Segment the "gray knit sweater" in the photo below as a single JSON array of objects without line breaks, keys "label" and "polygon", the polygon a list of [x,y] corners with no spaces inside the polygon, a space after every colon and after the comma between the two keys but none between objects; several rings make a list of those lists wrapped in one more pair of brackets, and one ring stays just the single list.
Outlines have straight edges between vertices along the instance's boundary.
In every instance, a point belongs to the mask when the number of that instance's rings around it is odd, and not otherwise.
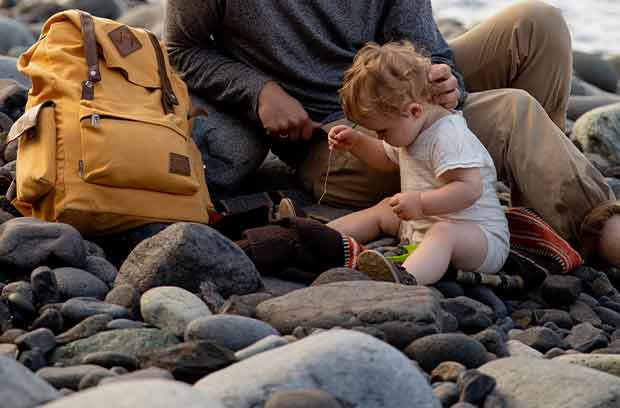
[{"label": "gray knit sweater", "polygon": [[356,52],[369,40],[381,43],[407,38],[431,55],[433,63],[446,63],[452,67],[464,92],[463,79],[454,66],[452,52],[440,34],[434,21],[430,0],[168,0],[167,5],[165,37],[173,65],[182,74],[190,89],[201,94],[211,101],[226,105],[253,121],[257,120],[257,96],[267,80],[275,80],[292,96],[299,100],[314,120],[321,121],[327,116],[341,110],[337,93],[342,81],[343,72],[349,67]]}]

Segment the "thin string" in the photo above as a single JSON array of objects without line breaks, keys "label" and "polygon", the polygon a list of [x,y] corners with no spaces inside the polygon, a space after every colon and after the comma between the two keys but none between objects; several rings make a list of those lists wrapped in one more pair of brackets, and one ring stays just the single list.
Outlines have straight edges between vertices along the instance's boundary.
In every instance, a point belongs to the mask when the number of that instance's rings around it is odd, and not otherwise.
[{"label": "thin string", "polygon": [[[330,149],[328,160],[327,170],[324,182],[324,187],[323,192],[321,196],[318,201],[318,205],[320,205],[327,192],[327,184],[331,166],[331,161],[333,150],[334,149]],[[354,123],[351,128],[351,129],[355,129],[358,123]]]}]

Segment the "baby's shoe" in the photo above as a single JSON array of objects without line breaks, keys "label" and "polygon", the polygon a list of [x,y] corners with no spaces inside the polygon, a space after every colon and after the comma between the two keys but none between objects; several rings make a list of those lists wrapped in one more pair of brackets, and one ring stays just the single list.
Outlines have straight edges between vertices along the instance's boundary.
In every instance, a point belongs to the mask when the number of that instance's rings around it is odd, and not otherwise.
[{"label": "baby's shoe", "polygon": [[373,280],[393,282],[408,285],[417,285],[415,277],[407,272],[405,268],[391,261],[379,252],[375,250],[365,250],[360,254],[356,264],[356,269],[364,273]]},{"label": "baby's shoe", "polygon": [[296,205],[292,199],[288,198],[282,198],[280,202],[277,207],[275,217],[276,220],[284,218],[301,217],[306,217],[305,213],[300,207]]}]

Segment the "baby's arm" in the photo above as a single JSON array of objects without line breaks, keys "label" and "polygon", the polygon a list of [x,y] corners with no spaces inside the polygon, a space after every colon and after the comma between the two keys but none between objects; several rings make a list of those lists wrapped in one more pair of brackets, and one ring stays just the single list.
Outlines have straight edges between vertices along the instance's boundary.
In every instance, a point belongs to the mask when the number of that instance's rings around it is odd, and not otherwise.
[{"label": "baby's arm", "polygon": [[423,192],[420,197],[423,215],[427,216],[438,215],[460,211],[470,207],[481,197],[483,188],[482,179],[479,168],[457,168],[443,173],[439,178],[447,183],[443,186],[437,189]]},{"label": "baby's arm", "polygon": [[382,141],[377,139],[344,125],[338,125],[330,130],[328,138],[330,149],[341,149],[348,150],[366,164],[376,170],[389,172],[398,170],[399,166],[387,157]]}]

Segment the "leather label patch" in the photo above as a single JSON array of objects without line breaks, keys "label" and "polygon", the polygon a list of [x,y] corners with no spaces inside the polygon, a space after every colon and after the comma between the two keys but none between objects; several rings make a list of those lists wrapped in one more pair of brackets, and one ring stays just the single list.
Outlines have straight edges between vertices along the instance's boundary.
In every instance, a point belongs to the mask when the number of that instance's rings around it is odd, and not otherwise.
[{"label": "leather label patch", "polygon": [[170,153],[170,157],[169,172],[173,174],[176,174],[184,176],[191,176],[191,172],[190,161],[188,157],[186,156],[174,153]]},{"label": "leather label patch", "polygon": [[115,46],[122,57],[125,57],[138,50],[143,47],[142,45],[135,35],[127,26],[121,26],[114,30],[109,33],[108,35],[112,42]]}]

